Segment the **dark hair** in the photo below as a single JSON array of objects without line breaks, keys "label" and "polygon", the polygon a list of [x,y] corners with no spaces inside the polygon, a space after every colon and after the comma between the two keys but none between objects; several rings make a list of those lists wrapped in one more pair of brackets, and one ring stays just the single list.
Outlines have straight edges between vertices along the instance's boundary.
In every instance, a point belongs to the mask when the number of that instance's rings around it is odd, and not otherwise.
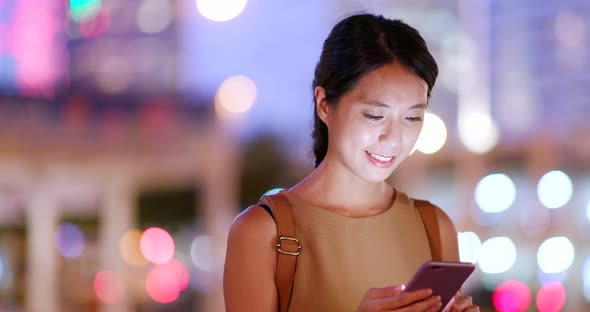
[{"label": "dark hair", "polygon": [[[375,69],[387,64],[398,63],[425,81],[428,86],[428,98],[435,83],[438,72],[437,64],[428,50],[425,42],[417,30],[397,19],[393,20],[370,14],[361,14],[348,17],[336,24],[324,42],[320,59],[316,67],[312,90],[319,86],[325,88],[326,100],[329,105],[336,105],[341,97],[347,92],[351,90],[364,75]],[[314,126],[312,137],[314,141],[315,167],[319,165],[326,155],[328,146],[328,129],[325,123],[320,119],[314,105]]]}]

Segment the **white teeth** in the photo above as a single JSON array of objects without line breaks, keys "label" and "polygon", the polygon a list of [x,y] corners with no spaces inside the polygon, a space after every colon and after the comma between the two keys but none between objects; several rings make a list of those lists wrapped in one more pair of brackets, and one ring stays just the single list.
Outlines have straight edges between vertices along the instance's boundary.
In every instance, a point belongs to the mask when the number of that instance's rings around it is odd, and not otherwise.
[{"label": "white teeth", "polygon": [[386,157],[372,153],[370,153],[371,156],[380,161],[386,162],[390,161],[393,157]]}]

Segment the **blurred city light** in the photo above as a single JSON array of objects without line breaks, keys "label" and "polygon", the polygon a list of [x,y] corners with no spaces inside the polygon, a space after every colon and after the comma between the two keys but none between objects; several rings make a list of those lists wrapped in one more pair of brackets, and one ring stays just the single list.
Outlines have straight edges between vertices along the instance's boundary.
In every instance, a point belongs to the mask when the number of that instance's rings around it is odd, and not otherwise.
[{"label": "blurred city light", "polygon": [[561,311],[566,301],[566,293],[565,289],[561,283],[557,282],[554,282],[543,285],[539,290],[536,297],[536,305],[539,312],[557,312]]},{"label": "blurred city light", "polygon": [[586,211],[586,215],[589,222],[590,220],[590,199],[587,204]]},{"label": "blurred city light", "polygon": [[170,25],[173,18],[173,9],[170,0],[143,0],[137,12],[136,22],[139,29],[143,32],[153,34],[161,32],[167,28]]},{"label": "blurred city light", "polygon": [[94,17],[98,14],[102,5],[102,0],[69,0],[70,11],[70,15],[71,19],[77,22],[85,21]]},{"label": "blurred city light", "polygon": [[176,272],[171,271],[167,267],[158,265],[148,273],[146,281],[146,290],[149,296],[155,301],[161,303],[169,303],[175,301],[179,296],[180,291],[178,278]]},{"label": "blurred city light", "polygon": [[84,249],[85,243],[85,237],[83,231],[76,225],[68,222],[64,222],[58,226],[55,235],[55,240],[56,246],[61,255],[67,258],[74,258],[79,257],[82,253]]},{"label": "blurred city light", "polygon": [[488,114],[480,113],[467,113],[459,119],[458,129],[460,138],[465,147],[472,152],[480,154],[486,153],[496,146],[498,139],[498,130],[496,124]]},{"label": "blurred city light", "polygon": [[527,311],[532,301],[532,294],[527,284],[517,280],[510,280],[502,283],[495,288],[492,299],[494,307],[500,312],[522,312]]},{"label": "blurred city light", "polygon": [[257,92],[255,84],[250,78],[243,76],[232,76],[223,81],[217,91],[215,98],[215,107],[219,116],[229,118],[246,112],[250,110],[256,100]]},{"label": "blurred city light", "polygon": [[482,244],[480,239],[476,233],[472,232],[458,232],[458,239],[460,258],[461,262],[467,262],[476,263],[480,257]]},{"label": "blurred city light", "polygon": [[416,143],[416,149],[423,153],[427,154],[431,154],[437,152],[445,144],[447,137],[447,130],[445,125],[442,119],[436,115],[430,112],[426,112],[424,118],[424,124],[420,134]]},{"label": "blurred city light", "polygon": [[115,304],[121,302],[124,296],[125,287],[122,278],[116,273],[112,271],[107,270],[103,270],[96,273],[93,284],[95,293],[98,298],[102,301],[109,304]]},{"label": "blurred city light", "polygon": [[489,213],[497,213],[506,210],[514,203],[516,196],[516,188],[514,182],[507,175],[500,173],[491,174],[481,179],[478,183],[475,190],[475,200],[479,208],[483,211]]},{"label": "blurred city light", "polygon": [[555,170],[549,172],[542,176],[537,185],[537,194],[540,201],[546,208],[553,209],[563,207],[570,199],[573,192],[573,185],[569,176],[562,171]]},{"label": "blurred city light", "polygon": [[544,241],[539,248],[537,254],[537,258],[538,264],[541,270],[546,273],[558,273],[567,270],[573,262],[575,253],[574,246],[568,238],[561,236],[559,237],[553,237]]},{"label": "blurred city light", "polygon": [[168,232],[160,228],[155,227],[151,227],[145,230],[140,240],[140,248],[143,256],[150,262],[156,264],[164,264],[171,260],[174,254],[175,248],[174,240],[173,239]]},{"label": "blurred city light", "polygon": [[125,232],[120,239],[119,244],[119,251],[123,259],[127,264],[138,267],[147,265],[148,261],[143,257],[140,247],[140,242],[142,234],[141,230],[132,229]]},{"label": "blurred city light", "polygon": [[210,237],[206,235],[202,235],[195,238],[191,244],[190,255],[191,259],[193,263],[199,270],[207,272],[211,272],[215,270],[215,263],[213,258],[212,249],[212,243]]},{"label": "blurred city light", "polygon": [[515,246],[511,239],[507,237],[494,237],[487,240],[482,244],[480,257],[478,263],[479,267],[484,273],[493,274],[503,273],[509,270],[513,266],[516,261],[517,255],[517,251]]},{"label": "blurred city light", "polygon": [[92,18],[84,21],[80,23],[80,32],[84,37],[89,38],[94,38],[99,36],[108,32],[111,24],[111,12],[107,6],[103,6],[96,15]]},{"label": "blurred city light", "polygon": [[196,5],[198,10],[204,17],[213,21],[221,22],[230,20],[238,16],[244,9],[247,3],[247,0],[196,0]]},{"label": "blurred city light", "polygon": [[184,263],[173,257],[169,262],[164,264],[158,265],[159,266],[175,275],[179,291],[183,290],[188,287],[190,277],[189,272],[187,268]]}]

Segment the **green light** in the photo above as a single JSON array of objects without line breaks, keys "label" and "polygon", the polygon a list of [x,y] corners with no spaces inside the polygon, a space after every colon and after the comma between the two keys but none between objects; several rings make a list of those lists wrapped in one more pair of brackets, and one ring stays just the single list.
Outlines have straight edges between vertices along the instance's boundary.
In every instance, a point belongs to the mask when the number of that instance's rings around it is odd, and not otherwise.
[{"label": "green light", "polygon": [[70,13],[71,19],[77,22],[84,21],[91,19],[97,15],[100,10],[102,4],[102,0],[69,0],[70,8]]}]

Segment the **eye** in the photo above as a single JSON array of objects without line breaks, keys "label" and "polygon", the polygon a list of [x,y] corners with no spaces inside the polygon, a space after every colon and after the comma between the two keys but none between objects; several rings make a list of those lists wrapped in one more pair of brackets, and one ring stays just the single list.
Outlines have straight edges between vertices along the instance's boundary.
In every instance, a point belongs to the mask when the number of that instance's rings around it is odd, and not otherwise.
[{"label": "eye", "polygon": [[412,122],[420,122],[424,119],[421,117],[407,117],[406,119]]},{"label": "eye", "polygon": [[364,112],[364,116],[368,119],[378,121],[376,120],[380,120],[384,117],[382,116],[378,116],[365,113]]}]

